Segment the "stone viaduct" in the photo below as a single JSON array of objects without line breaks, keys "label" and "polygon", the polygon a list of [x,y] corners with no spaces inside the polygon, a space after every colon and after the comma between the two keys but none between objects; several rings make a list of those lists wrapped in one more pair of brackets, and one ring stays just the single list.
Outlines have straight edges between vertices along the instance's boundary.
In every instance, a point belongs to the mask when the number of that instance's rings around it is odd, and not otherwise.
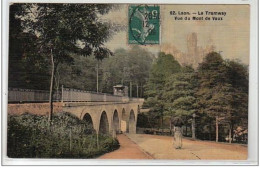
[{"label": "stone viaduct", "polygon": [[[97,134],[110,134],[114,135],[117,133],[136,133],[137,116],[139,114],[144,101],[144,99],[140,98],[129,98],[128,96],[124,96],[114,95],[102,93],[95,93],[86,91],[82,91],[73,89],[63,89],[61,94],[54,104],[54,112],[65,112],[70,113],[74,115],[92,125]],[[48,115],[49,106],[46,102],[48,98],[48,92],[43,91],[29,90],[16,89],[14,90],[9,90],[8,97],[8,115],[17,115],[27,113],[42,115]]]},{"label": "stone viaduct", "polygon": [[107,133],[113,134],[122,132],[125,133],[136,133],[136,129],[137,117],[141,107],[143,103],[143,99],[135,99],[128,102],[119,102],[109,103],[111,102],[106,103],[102,102],[103,103],[64,103],[63,111],[71,113],[75,115],[80,119],[84,120],[93,125],[93,127],[98,134],[109,134]]}]

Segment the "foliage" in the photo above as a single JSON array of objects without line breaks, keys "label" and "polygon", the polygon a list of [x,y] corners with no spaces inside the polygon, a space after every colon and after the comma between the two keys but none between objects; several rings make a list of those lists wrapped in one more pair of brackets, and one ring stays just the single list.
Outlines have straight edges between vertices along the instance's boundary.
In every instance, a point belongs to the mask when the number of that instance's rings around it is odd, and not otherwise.
[{"label": "foliage", "polygon": [[164,98],[166,106],[165,106],[166,111],[164,112],[170,116],[191,116],[195,111],[195,105],[196,99],[194,95],[196,90],[196,82],[197,82],[195,77],[194,70],[190,67],[183,67],[180,73],[177,73],[172,75],[168,78],[166,83],[165,86]]},{"label": "foliage", "polygon": [[99,16],[106,14],[112,9],[112,5],[94,4],[67,4],[43,3],[41,4],[20,4],[26,7],[23,14],[19,17],[22,17],[24,21],[22,25],[25,31],[37,36],[38,51],[47,55],[51,55],[51,50],[54,57],[55,64],[62,62],[69,62],[72,60],[71,53],[80,54],[85,56],[89,56],[93,53],[97,59],[102,59],[108,56],[111,52],[103,46],[103,43],[109,39],[110,33],[110,24],[104,22],[99,19]]},{"label": "foliage", "polygon": [[[199,65],[198,70],[198,84],[199,82],[198,92],[196,93],[198,100],[198,111],[202,119],[208,119],[208,121],[205,125],[209,127],[213,125],[215,121],[219,121],[222,127],[229,129],[231,137],[235,126],[247,119],[248,91],[248,76],[246,68],[242,65],[234,61],[224,61],[218,53],[212,52],[206,56],[202,64]],[[209,128],[210,132],[214,129]],[[240,118],[244,117],[244,119]]]},{"label": "foliage", "polygon": [[[149,77],[149,72],[153,59],[153,55],[145,50],[137,46],[133,46],[130,50],[119,49],[114,52],[114,55],[103,61],[101,65],[102,72],[102,79],[101,84],[102,92],[109,93],[113,93],[113,86],[120,84],[128,86],[130,89],[130,81],[133,85],[133,96],[137,96],[137,84],[140,88],[145,85]],[[139,92],[139,96],[143,96],[142,91],[142,87]]]},{"label": "foliage", "polygon": [[[188,66],[181,67],[178,63],[176,65],[174,58],[170,55],[160,54],[158,58],[152,66],[145,93],[147,98],[143,106],[150,109],[148,115],[144,114],[140,120],[144,123],[146,120],[146,125],[137,124],[141,127],[154,127],[160,123],[153,122],[156,120],[161,120],[161,129],[164,120],[168,117],[175,116],[180,117],[184,120],[187,134],[187,129],[191,124],[192,115],[195,113],[196,117],[196,136],[200,139],[212,140],[217,137],[217,133],[220,141],[225,141],[228,135],[230,140],[236,134],[234,133],[235,129],[242,129],[246,133],[248,117],[248,74],[247,67],[235,61],[225,60],[216,52],[211,52],[205,57],[203,62],[199,65],[198,69],[194,70]],[[215,133],[217,128],[219,132]],[[246,139],[244,135],[242,139]]]},{"label": "foliage", "polygon": [[144,104],[144,107],[146,107],[150,108],[149,114],[154,118],[160,120],[161,122],[161,128],[164,124],[163,122],[165,117],[165,113],[164,115],[165,107],[165,100],[163,99],[164,87],[168,77],[173,74],[180,72],[181,68],[180,64],[176,61],[172,55],[161,52],[162,53],[159,53],[158,57],[152,66],[147,84],[145,87],[145,95],[147,99],[146,100]]},{"label": "foliage", "polygon": [[164,52],[160,52],[157,59],[156,60],[153,64],[150,73],[148,83],[146,86],[146,88],[145,95],[148,97],[152,97],[156,95],[160,95],[160,91],[161,93],[164,88],[164,85],[167,78],[169,76],[172,74],[179,72],[181,69],[181,67],[179,63],[175,60],[173,56],[169,54],[165,54]]},{"label": "foliage", "polygon": [[47,89],[49,85],[49,76],[50,78],[48,61],[42,55],[38,54],[37,49],[37,45],[35,44],[37,41],[37,37],[30,33],[23,32],[22,24],[23,20],[17,17],[22,14],[25,9],[24,5],[16,4],[12,4],[10,8],[9,44],[9,75],[8,86],[15,88],[43,89]]},{"label": "foliage", "polygon": [[232,128],[233,129],[237,128],[232,126],[235,124],[239,126],[245,128],[243,129],[247,129],[248,121],[248,89],[249,82],[248,78],[249,76],[247,67],[240,63],[235,61],[227,61],[226,63],[228,67],[228,71],[227,74],[229,79],[229,83],[232,87],[233,89],[231,107],[232,105],[233,110],[231,114],[230,120]]},{"label": "foliage", "polygon": [[56,88],[60,88],[61,84],[68,88],[72,88],[85,90],[90,91],[96,91],[97,75],[97,65],[99,62],[99,79],[100,91],[104,93],[113,93],[113,86],[119,84],[123,84],[129,87],[131,80],[133,85],[133,95],[136,96],[136,85],[140,86],[139,91],[139,96],[142,96],[142,87],[146,82],[149,76],[149,72],[153,58],[151,54],[137,46],[136,46],[129,50],[119,49],[115,51],[113,55],[106,59],[100,62],[93,57],[95,56],[90,56],[86,59],[85,57],[74,54],[71,55],[75,61],[70,65],[63,63],[59,64],[56,74],[55,79],[55,84]]},{"label": "foliage", "polygon": [[91,158],[116,149],[119,147],[118,141],[109,136],[104,136],[100,135],[99,140],[99,147],[97,147],[96,139],[96,135],[91,125],[69,114],[58,114],[53,117],[52,125],[49,127],[47,117],[34,115],[24,114],[26,115],[14,116],[9,116],[8,123],[8,144],[7,155],[12,158]]},{"label": "foliage", "polygon": [[102,59],[109,56],[112,53],[106,48],[103,45],[115,31],[115,29],[111,29],[113,24],[101,21],[99,17],[107,13],[115,7],[113,5],[93,4],[40,4],[17,4],[17,3],[10,6],[10,28],[9,67],[9,87],[14,87],[34,89],[49,89],[50,82],[51,60],[51,55],[53,55],[55,66],[55,71],[56,71],[58,64],[65,62],[71,64],[73,61],[72,53],[88,56],[92,54],[98,59]]},{"label": "foliage", "polygon": [[49,121],[51,121],[53,112],[53,91],[54,76],[60,63],[69,63],[73,62],[73,58],[71,57],[71,53],[78,54],[85,56],[89,56],[93,54],[96,59],[101,60],[113,53],[103,45],[108,40],[112,32],[110,23],[103,21],[99,18],[103,15],[108,13],[113,7],[113,5],[95,4],[72,4],[50,3],[39,3],[37,4],[20,4],[24,10],[19,16],[22,20],[23,31],[37,37],[35,44],[39,54],[49,58],[50,65],[50,72],[51,76],[50,81],[50,101]]},{"label": "foliage", "polygon": [[69,65],[65,63],[61,63],[57,68],[57,71],[55,77],[55,88],[56,88],[60,89],[62,84],[63,85],[67,88],[71,88],[84,90],[91,91],[96,91],[96,72],[97,60],[92,56],[85,58],[84,56],[74,55],[70,55],[73,57],[74,61]]}]

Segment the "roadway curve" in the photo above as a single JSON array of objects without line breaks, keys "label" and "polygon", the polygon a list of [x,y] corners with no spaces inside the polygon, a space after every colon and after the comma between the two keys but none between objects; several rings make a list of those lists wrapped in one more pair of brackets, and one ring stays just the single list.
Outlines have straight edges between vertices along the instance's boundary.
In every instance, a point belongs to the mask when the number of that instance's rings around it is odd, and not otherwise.
[{"label": "roadway curve", "polygon": [[122,134],[120,135],[118,135],[117,138],[120,144],[120,148],[119,149],[109,153],[105,154],[98,158],[99,159],[153,159],[151,156],[144,151],[136,144],[127,137],[126,135]]},{"label": "roadway curve", "polygon": [[119,149],[113,152],[104,155],[99,158],[102,159],[158,159],[181,160],[247,160],[247,147],[246,145],[219,143],[214,142],[193,140],[187,139],[183,139],[183,149],[174,149],[172,142],[172,137],[167,136],[163,136],[140,134],[129,134],[125,135],[119,135],[118,139],[121,145]]}]

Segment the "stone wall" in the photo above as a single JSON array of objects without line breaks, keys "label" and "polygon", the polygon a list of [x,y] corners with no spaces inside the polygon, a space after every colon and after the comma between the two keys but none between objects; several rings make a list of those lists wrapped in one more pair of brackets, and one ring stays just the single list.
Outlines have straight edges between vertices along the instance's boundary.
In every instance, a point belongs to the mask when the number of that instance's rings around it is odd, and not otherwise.
[{"label": "stone wall", "polygon": [[[8,115],[21,115],[25,113],[27,113],[39,115],[48,115],[49,113],[49,103],[24,103],[20,104],[8,104]],[[62,112],[62,103],[58,102],[54,102],[56,103],[53,103],[53,109],[54,113],[61,112]]]}]

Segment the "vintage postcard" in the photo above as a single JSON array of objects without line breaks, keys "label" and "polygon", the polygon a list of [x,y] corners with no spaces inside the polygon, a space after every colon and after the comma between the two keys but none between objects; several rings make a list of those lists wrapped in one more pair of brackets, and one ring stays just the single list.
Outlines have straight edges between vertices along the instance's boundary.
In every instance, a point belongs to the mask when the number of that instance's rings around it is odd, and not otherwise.
[{"label": "vintage postcard", "polygon": [[249,133],[258,133],[249,130],[249,115],[249,106],[250,95],[251,63],[258,57],[252,57],[251,41],[252,19],[252,3],[226,4],[215,3],[209,4],[162,4],[133,3],[129,4],[91,3],[65,3],[27,2],[12,2],[8,4],[9,23],[8,38],[8,85],[6,121],[4,158],[10,163],[18,159],[28,159],[32,161],[42,159],[67,160],[79,159],[81,164],[96,160],[100,161],[117,159],[121,161],[134,160],[136,164],[140,160],[146,160],[148,165],[151,160],[184,161],[235,161],[247,162],[249,157]]}]

